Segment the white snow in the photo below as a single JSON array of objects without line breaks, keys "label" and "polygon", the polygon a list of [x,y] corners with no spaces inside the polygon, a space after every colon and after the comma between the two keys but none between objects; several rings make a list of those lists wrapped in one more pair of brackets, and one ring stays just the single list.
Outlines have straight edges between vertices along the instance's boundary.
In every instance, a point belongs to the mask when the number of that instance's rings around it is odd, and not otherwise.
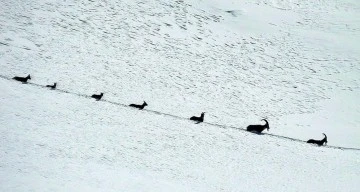
[{"label": "white snow", "polygon": [[[332,1],[294,0],[236,0],[168,1],[164,0],[130,1],[102,1],[2,0],[0,4],[0,183],[0,191],[357,191],[360,186],[360,117],[360,53],[360,2],[355,0]],[[243,131],[247,125],[260,122],[261,118],[268,118],[271,130],[260,135]],[[322,133],[327,133],[329,147],[318,147],[301,142],[311,138],[322,139]],[[13,81],[10,77],[31,74],[30,84],[23,84]],[[142,111],[125,107],[131,103],[141,103],[144,99],[149,105]],[[186,119],[199,114],[206,111],[204,123],[196,124]],[[96,101],[86,96],[104,91],[104,101]],[[50,90],[40,86],[57,82],[60,91]]]}]

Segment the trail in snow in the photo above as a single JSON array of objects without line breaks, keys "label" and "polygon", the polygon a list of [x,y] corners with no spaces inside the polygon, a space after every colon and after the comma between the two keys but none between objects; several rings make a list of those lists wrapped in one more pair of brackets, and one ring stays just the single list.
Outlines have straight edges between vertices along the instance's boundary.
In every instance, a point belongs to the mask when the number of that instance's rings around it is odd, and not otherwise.
[{"label": "trail in snow", "polygon": [[55,91],[49,91],[38,85],[25,84],[0,78],[0,104],[1,108],[0,125],[1,140],[0,151],[0,191],[27,191],[31,190],[42,191],[117,191],[121,190],[138,192],[145,191],[245,191],[279,191],[295,189],[301,191],[305,190],[314,191],[320,187],[321,191],[357,191],[359,184],[359,151],[337,150],[310,145],[306,143],[296,143],[290,140],[255,134],[234,129],[224,129],[206,124],[199,124],[180,118],[170,118],[166,116],[119,106],[106,102],[99,102],[87,97],[80,97]]},{"label": "trail in snow", "polygon": [[360,101],[356,99],[360,91],[359,72],[359,47],[355,42],[359,41],[358,2],[293,1],[231,1],[219,2],[211,0],[195,2],[191,1],[122,1],[90,2],[86,0],[58,2],[52,1],[15,1],[3,0],[0,4],[5,9],[0,14],[2,27],[0,31],[0,65],[4,75],[28,73],[37,74],[36,82],[61,81],[68,91],[83,93],[104,91],[109,100],[120,100],[126,103],[145,100],[152,100],[154,110],[170,114],[186,114],[190,111],[212,111],[213,122],[232,126],[245,125],[263,118],[273,119],[273,126],[277,127],[276,134],[294,138],[300,137],[307,138],[326,132],[333,139],[332,143],[339,146],[360,148],[360,141],[351,137],[359,137],[360,111],[356,106],[360,106]]},{"label": "trail in snow", "polygon": [[[32,82],[29,82],[25,84],[27,84],[48,89],[52,91],[57,91],[82,97],[93,99],[88,95],[83,94],[79,93],[76,93],[61,89],[50,89],[44,85],[37,84]],[[210,122],[202,122],[203,124],[207,124],[213,126],[229,129],[234,129],[242,131],[246,131],[246,129],[245,128],[230,126],[212,123]],[[179,119],[188,120],[189,118],[179,116],[171,114],[161,112],[147,109],[142,110],[160,115],[163,115]],[[303,142],[305,141],[299,139],[268,133],[262,133],[263,135],[267,135],[283,139],[287,139],[293,141],[299,142]],[[329,145],[325,145],[327,146],[322,146],[324,147],[337,149],[346,150],[356,150],[360,151],[360,149],[356,148],[346,147],[335,146]],[[128,105],[117,102],[111,101],[105,99],[101,99],[100,102],[105,102],[124,107],[127,107],[132,108],[128,106]],[[7,77],[3,75],[0,75],[0,79],[1,78],[8,80],[13,80],[9,77]]]},{"label": "trail in snow", "polygon": [[[175,0],[108,0],[104,1],[72,0],[61,1],[47,0],[1,0],[0,6],[0,94],[0,191],[126,191],[130,192],[167,191],[342,191],[357,192],[359,188],[360,160],[360,99],[360,45],[360,0],[223,0]],[[270,133],[259,135],[247,132],[240,126],[259,121],[260,117],[270,119]],[[318,147],[304,143],[306,139],[322,137],[321,133],[326,133],[332,146]],[[8,77],[29,73],[35,75],[28,85],[21,85]],[[131,109],[123,103],[137,103],[144,100],[151,101],[144,111]],[[195,124],[186,118],[203,111],[207,113],[204,123]],[[57,91],[45,91],[43,84],[59,82]],[[89,98],[90,94],[104,92],[104,100],[99,102]]]}]

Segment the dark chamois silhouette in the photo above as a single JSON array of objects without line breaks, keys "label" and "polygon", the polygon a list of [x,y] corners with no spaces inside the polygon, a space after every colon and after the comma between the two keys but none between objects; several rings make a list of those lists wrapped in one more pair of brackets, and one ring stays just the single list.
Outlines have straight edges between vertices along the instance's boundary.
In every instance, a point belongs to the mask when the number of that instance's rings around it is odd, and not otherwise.
[{"label": "dark chamois silhouette", "polygon": [[265,119],[261,119],[263,120],[267,123],[264,125],[250,125],[247,127],[247,131],[253,132],[260,133],[264,130],[267,129],[269,132],[269,124],[267,120]]},{"label": "dark chamois silhouette", "polygon": [[46,87],[48,87],[52,89],[55,89],[57,85],[57,83],[52,84],[54,85],[46,85]]},{"label": "dark chamois silhouette", "polygon": [[18,81],[25,83],[27,83],[27,80],[30,79],[31,79],[30,74],[26,77],[20,77],[16,76],[12,78],[15,80]]},{"label": "dark chamois silhouette", "polygon": [[204,118],[204,116],[205,112],[202,112],[200,117],[194,116],[191,117],[190,120],[201,122],[203,122]]},{"label": "dark chamois silhouette", "polygon": [[311,139],[306,142],[309,143],[316,144],[320,146],[324,145],[324,143],[327,144],[327,138],[326,134],[323,133],[324,137],[325,136],[322,140],[319,140]]},{"label": "dark chamois silhouette", "polygon": [[144,101],[142,105],[134,104],[130,104],[129,106],[137,108],[140,110],[142,110],[145,106],[149,105]]},{"label": "dark chamois silhouette", "polygon": [[97,99],[95,100],[100,100],[102,98],[103,94],[104,93],[99,94],[101,95],[94,94],[90,97]]}]

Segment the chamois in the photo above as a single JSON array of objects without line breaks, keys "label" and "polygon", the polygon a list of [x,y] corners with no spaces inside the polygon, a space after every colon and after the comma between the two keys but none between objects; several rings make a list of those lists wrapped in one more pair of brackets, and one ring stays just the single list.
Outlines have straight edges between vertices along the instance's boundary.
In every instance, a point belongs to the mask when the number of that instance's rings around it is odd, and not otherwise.
[{"label": "chamois", "polygon": [[30,79],[31,79],[30,74],[26,77],[20,77],[16,76],[12,78],[15,80],[18,81],[25,83],[27,83],[27,80]]},{"label": "chamois", "polygon": [[260,133],[264,130],[267,129],[269,132],[269,124],[267,120],[265,119],[261,119],[263,120],[267,123],[264,125],[250,125],[247,127],[247,131]]},{"label": "chamois", "polygon": [[142,110],[145,106],[149,105],[144,101],[142,105],[135,104],[131,104],[128,106],[138,108],[140,110]]},{"label": "chamois", "polygon": [[103,94],[104,93],[99,94],[101,95],[94,94],[90,97],[97,99],[95,100],[100,100],[102,98]]},{"label": "chamois", "polygon": [[54,85],[46,85],[46,87],[48,87],[52,89],[55,89],[57,85],[57,83],[52,84]]},{"label": "chamois", "polygon": [[327,144],[327,138],[326,134],[323,133],[324,137],[325,136],[322,140],[319,140],[311,139],[306,142],[309,143],[316,144],[320,146],[324,145],[324,143]]},{"label": "chamois", "polygon": [[205,112],[202,112],[200,117],[194,116],[191,117],[190,120],[201,122],[203,122],[204,118],[204,116]]}]

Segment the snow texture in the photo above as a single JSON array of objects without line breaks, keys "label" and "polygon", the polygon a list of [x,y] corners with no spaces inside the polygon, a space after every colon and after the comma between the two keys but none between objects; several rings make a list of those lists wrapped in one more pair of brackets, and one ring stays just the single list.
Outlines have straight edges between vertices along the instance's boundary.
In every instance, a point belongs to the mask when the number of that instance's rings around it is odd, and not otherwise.
[{"label": "snow texture", "polygon": [[[360,184],[360,93],[360,2],[355,0],[251,0],[238,1],[232,0],[173,1],[159,0],[105,0],[101,1],[69,0],[60,1],[48,0],[1,0],[0,8],[0,191],[237,191],[358,191]],[[259,135],[244,131],[249,124],[260,124],[262,118],[268,118],[271,130]],[[320,147],[304,143],[308,139],[322,139],[322,133],[327,133],[329,146]],[[14,81],[11,77],[29,74],[32,78],[27,85]],[[198,116],[206,111],[204,123],[197,124],[187,119],[194,115]],[[129,108],[128,103],[141,103],[145,100],[149,105],[143,110]],[[88,96],[104,92],[103,100],[96,101]],[[42,86],[58,82],[58,90],[51,90]]]}]

